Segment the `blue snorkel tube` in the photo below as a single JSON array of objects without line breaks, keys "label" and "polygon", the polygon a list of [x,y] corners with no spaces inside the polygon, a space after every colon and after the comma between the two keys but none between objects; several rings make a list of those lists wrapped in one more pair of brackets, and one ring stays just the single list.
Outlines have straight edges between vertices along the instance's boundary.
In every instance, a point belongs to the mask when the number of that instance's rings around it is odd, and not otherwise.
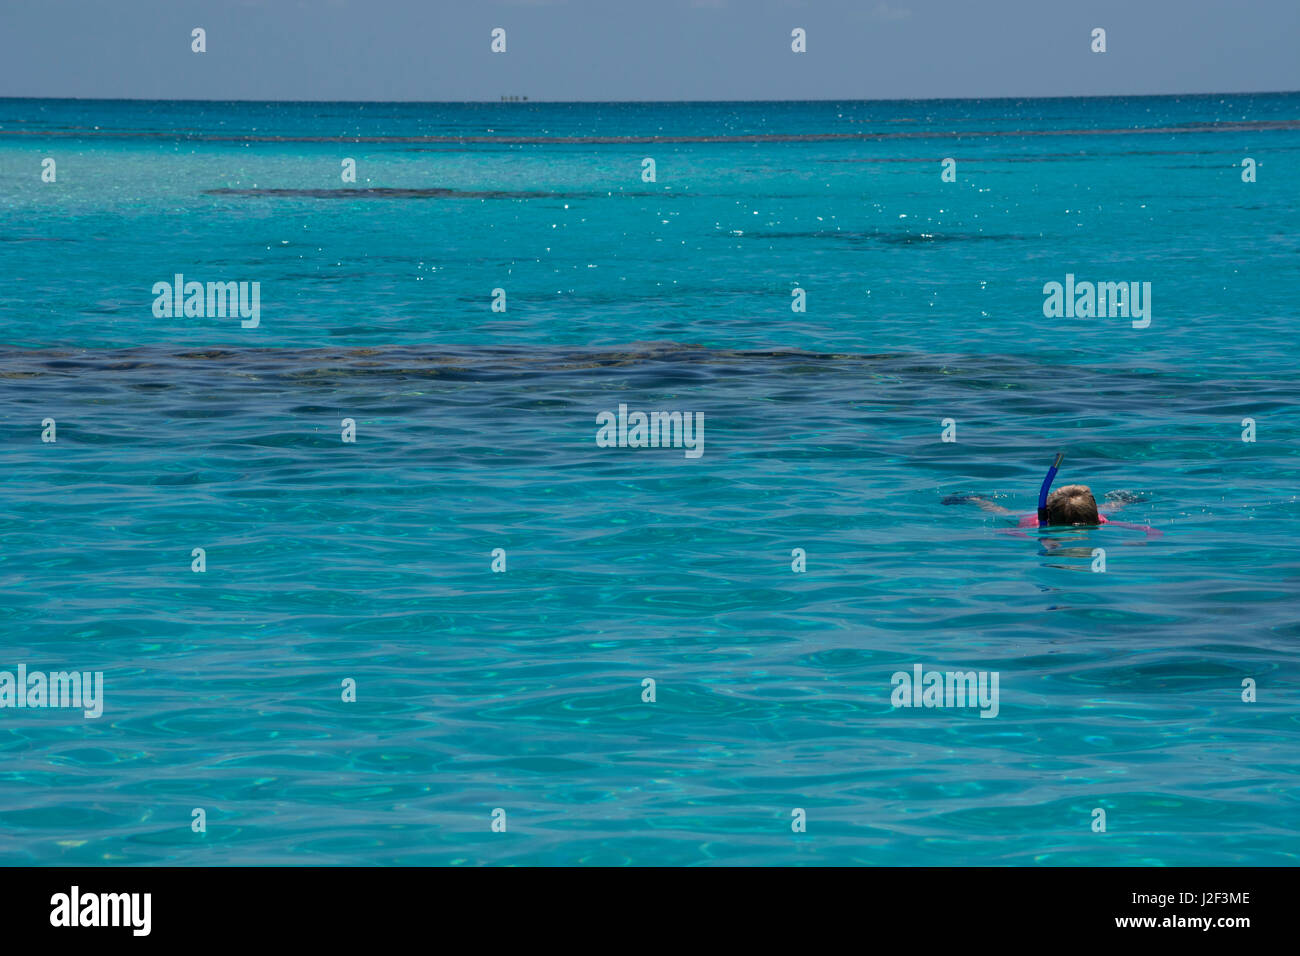
[{"label": "blue snorkel tube", "polygon": [[1037,514],[1040,527],[1047,527],[1047,500],[1050,489],[1059,467],[1063,459],[1063,453],[1058,453],[1053,463],[1049,469],[1041,485],[1039,494]]}]

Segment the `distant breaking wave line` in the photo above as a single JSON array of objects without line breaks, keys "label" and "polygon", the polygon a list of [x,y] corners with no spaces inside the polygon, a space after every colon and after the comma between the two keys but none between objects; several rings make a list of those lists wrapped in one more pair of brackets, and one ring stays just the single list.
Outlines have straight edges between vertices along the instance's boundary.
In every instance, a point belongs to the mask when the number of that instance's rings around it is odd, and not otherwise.
[{"label": "distant breaking wave line", "polygon": [[[449,188],[409,188],[387,187],[357,188],[236,188],[225,187],[202,190],[207,195],[262,196],[291,198],[406,199],[429,198],[530,199],[572,199],[604,197],[607,193],[590,193],[538,191],[464,190]],[[613,195],[626,196],[640,196],[661,195],[641,192],[633,193],[621,191]],[[681,196],[680,192],[666,195]]]}]

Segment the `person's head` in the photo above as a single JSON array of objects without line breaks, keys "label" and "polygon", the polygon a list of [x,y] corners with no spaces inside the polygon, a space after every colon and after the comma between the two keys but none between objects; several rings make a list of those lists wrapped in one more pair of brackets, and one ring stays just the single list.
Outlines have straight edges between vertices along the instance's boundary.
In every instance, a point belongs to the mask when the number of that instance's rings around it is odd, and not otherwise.
[{"label": "person's head", "polygon": [[1094,497],[1089,487],[1075,484],[1061,487],[1050,493],[1046,507],[1048,525],[1055,526],[1099,524],[1099,515]]}]

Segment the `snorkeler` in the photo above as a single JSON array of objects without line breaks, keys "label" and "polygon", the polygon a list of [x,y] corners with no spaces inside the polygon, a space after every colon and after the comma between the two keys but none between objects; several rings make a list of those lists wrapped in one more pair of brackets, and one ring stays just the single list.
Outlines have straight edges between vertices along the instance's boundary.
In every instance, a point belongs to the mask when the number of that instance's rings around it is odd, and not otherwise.
[{"label": "snorkeler", "polygon": [[[1019,520],[1017,528],[1035,528],[1108,525],[1146,532],[1150,536],[1159,536],[1160,532],[1148,526],[1114,521],[1100,512],[1092,492],[1088,486],[1079,484],[1069,485],[1050,491],[1064,454],[1059,452],[1040,486],[1037,513],[1024,515]],[[984,510],[995,514],[1015,516],[1015,512],[977,495],[952,495],[943,499],[943,504],[974,503]],[[1124,505],[1140,499],[1118,493],[1107,496],[1107,505],[1112,514]]]}]

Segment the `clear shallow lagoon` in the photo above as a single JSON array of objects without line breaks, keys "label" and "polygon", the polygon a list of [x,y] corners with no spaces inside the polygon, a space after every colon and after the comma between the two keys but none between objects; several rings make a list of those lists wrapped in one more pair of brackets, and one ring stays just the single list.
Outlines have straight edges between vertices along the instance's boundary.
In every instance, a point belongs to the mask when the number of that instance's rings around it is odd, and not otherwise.
[{"label": "clear shallow lagoon", "polygon": [[[106,712],[0,710],[0,863],[1273,864],[1298,861],[1300,504],[1295,331],[1300,262],[1293,166],[1300,148],[1300,95],[967,102],[578,105],[239,104],[0,100],[0,668],[103,670]],[[1063,547],[1000,533],[1005,521],[941,498],[980,491],[1027,512],[1054,451],[1067,451],[1060,479],[1142,497],[1119,515],[1164,531],[1082,530]],[[1044,319],[1042,286],[1072,271],[1082,280],[1152,282],[1151,328],[1116,319]],[[925,668],[1000,672],[1000,712],[891,709],[891,674]],[[594,416],[619,407],[704,412],[706,451],[598,449]],[[151,287],[179,272],[199,281],[260,281],[261,320],[153,317]],[[341,158],[358,160],[357,187],[339,181]],[[1107,548],[1107,574],[1089,573],[1092,547]],[[507,809],[509,833],[489,832],[492,808]],[[808,833],[790,833],[791,808],[808,810]],[[958,159],[958,182],[940,182],[940,159]],[[1258,183],[1241,182],[1242,157],[1260,162]],[[207,573],[190,572],[191,548],[207,548]],[[793,285],[807,289],[808,312],[790,312]],[[193,807],[208,810],[208,833],[190,832]],[[58,183],[39,181],[44,156],[57,159]],[[658,702],[641,703],[641,678],[657,679]],[[43,418],[58,420],[58,443],[39,441]],[[1107,834],[1090,832],[1092,808],[1107,809]],[[1241,442],[1241,418],[1257,419],[1259,441]],[[940,442],[941,419],[957,420],[958,443]],[[509,312],[489,311],[494,287],[507,289]],[[357,444],[339,441],[343,417],[357,420]],[[488,570],[495,547],[507,549],[507,574]],[[807,549],[808,573],[790,572],[794,547]],[[658,182],[640,181],[644,156],[656,158]],[[1241,702],[1242,679],[1258,681],[1258,702]],[[339,700],[345,677],[358,681],[357,703]],[[432,192],[338,196],[346,188]]]}]

